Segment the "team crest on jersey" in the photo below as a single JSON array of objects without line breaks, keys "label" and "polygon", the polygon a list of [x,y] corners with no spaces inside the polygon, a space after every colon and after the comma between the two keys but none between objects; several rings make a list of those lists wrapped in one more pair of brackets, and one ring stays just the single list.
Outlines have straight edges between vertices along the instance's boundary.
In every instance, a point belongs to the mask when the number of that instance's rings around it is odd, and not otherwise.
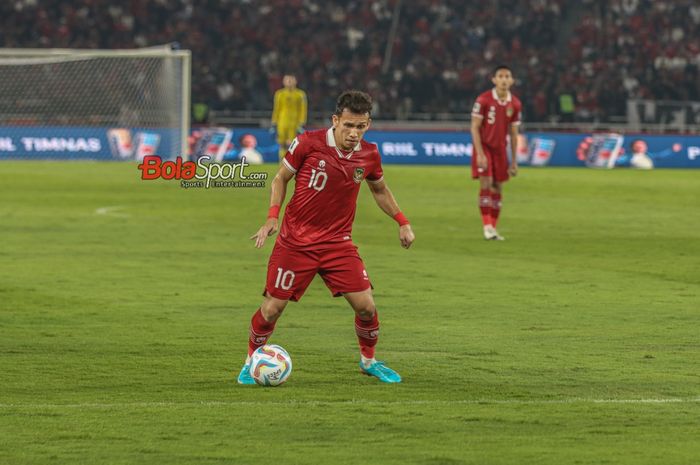
[{"label": "team crest on jersey", "polygon": [[353,176],[354,181],[357,183],[361,183],[364,177],[363,175],[364,173],[364,168],[355,168]]},{"label": "team crest on jersey", "polygon": [[508,118],[512,117],[514,111],[513,108],[514,107],[508,106],[506,110],[506,114]]},{"label": "team crest on jersey", "polygon": [[325,169],[326,162],[324,160],[320,160],[319,163],[318,168],[321,170]]}]

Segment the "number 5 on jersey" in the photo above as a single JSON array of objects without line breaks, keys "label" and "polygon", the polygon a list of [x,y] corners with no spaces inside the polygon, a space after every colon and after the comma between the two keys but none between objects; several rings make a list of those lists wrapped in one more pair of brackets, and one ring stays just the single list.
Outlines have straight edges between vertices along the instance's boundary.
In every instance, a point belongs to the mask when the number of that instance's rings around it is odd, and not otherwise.
[{"label": "number 5 on jersey", "polygon": [[291,287],[295,278],[295,273],[290,270],[285,271],[281,268],[277,268],[277,276],[275,284],[275,288],[286,290],[289,290]]},{"label": "number 5 on jersey", "polygon": [[312,171],[308,187],[319,191],[323,190],[326,184],[328,176],[326,172],[322,171],[317,171],[315,168],[310,171]]}]

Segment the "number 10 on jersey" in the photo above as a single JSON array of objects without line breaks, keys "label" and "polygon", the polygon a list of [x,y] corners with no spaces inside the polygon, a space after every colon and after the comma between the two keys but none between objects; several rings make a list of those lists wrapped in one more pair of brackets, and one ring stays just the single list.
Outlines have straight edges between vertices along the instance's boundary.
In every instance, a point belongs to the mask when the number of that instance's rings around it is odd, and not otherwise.
[{"label": "number 10 on jersey", "polygon": [[308,187],[319,191],[323,190],[326,184],[328,176],[326,172],[322,171],[317,171],[315,168],[310,171],[312,171]]}]

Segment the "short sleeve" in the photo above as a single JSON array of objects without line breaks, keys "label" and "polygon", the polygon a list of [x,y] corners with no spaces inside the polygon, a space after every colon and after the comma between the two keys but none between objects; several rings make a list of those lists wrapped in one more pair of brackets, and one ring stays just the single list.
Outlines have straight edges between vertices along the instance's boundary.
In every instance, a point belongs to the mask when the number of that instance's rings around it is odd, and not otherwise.
[{"label": "short sleeve", "polygon": [[301,166],[309,151],[309,143],[306,137],[303,134],[296,137],[291,143],[283,160],[283,164],[291,171],[296,174]]},{"label": "short sleeve", "polygon": [[383,171],[381,163],[381,156],[376,148],[373,155],[373,159],[371,167],[366,177],[365,178],[367,182],[372,183],[377,183],[383,180]]},{"label": "short sleeve", "polygon": [[472,117],[481,117],[481,118],[485,117],[488,104],[485,97],[479,96],[475,102],[472,109],[472,114],[471,112]]}]

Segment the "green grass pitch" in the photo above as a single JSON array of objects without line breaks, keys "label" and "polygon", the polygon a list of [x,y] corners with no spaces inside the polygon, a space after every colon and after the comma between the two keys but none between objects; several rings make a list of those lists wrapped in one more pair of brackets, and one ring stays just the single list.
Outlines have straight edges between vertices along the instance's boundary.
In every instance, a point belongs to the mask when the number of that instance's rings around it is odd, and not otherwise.
[{"label": "green grass pitch", "polygon": [[399,248],[397,226],[376,207],[366,187],[362,189],[353,233],[374,284],[382,325],[378,355],[404,376],[402,385],[383,385],[359,374],[352,312],[343,299],[333,299],[318,277],[300,303],[289,305],[272,339],[292,353],[295,368],[287,384],[279,388],[239,387],[234,381],[244,357],[250,315],[258,307],[272,241],[257,251],[248,239],[264,221],[269,197],[268,189],[181,189],[176,181],[142,181],[134,164],[0,162],[0,454],[1,464],[512,464],[696,464],[700,448],[700,172],[668,170],[646,172],[573,169],[523,169],[519,177],[506,185],[500,232],[508,238],[501,243],[483,241],[477,209],[477,188],[465,168],[385,166],[386,179],[418,235],[412,250]]}]

